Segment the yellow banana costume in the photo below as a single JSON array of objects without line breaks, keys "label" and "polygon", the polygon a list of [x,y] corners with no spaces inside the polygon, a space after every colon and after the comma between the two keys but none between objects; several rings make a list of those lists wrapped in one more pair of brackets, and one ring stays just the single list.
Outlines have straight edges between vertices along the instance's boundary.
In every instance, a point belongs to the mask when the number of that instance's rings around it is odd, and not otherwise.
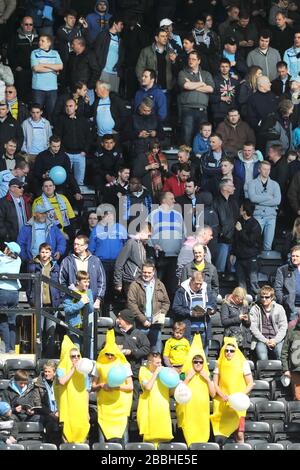
[{"label": "yellow banana costume", "polygon": [[[200,442],[208,442],[210,433],[210,397],[207,382],[197,372],[187,385],[190,389],[192,393],[192,398],[187,404],[176,404],[176,411],[178,426],[182,428],[187,445],[189,446],[193,443]],[[193,369],[192,360],[196,355],[200,355],[204,359],[203,370],[209,374],[208,367],[202,343],[200,334],[194,335],[192,344],[186,360],[181,371],[187,375],[188,372]]]},{"label": "yellow banana costume", "polygon": [[[86,377],[76,370],[68,382],[64,385],[56,384],[54,389],[59,415],[60,422],[63,422],[63,433],[67,442],[74,443],[81,443],[86,441],[90,429],[88,407],[88,393],[86,387]],[[70,357],[70,351],[76,347],[67,335],[65,335],[62,344],[60,360],[58,368],[62,370],[65,375],[69,373],[72,367],[72,363]]]},{"label": "yellow banana costume", "polygon": [[[224,394],[229,395],[239,392],[244,393],[246,388],[246,384],[244,376],[243,367],[246,359],[239,349],[235,337],[224,337],[224,344],[220,352],[219,360],[217,361],[219,373],[219,386]],[[213,402],[213,414],[211,417],[211,421],[214,435],[220,435],[228,437],[239,428],[240,417],[246,416],[246,411],[240,412],[235,411],[229,404],[228,402],[224,402],[217,394]],[[234,355],[230,361],[225,356],[225,348],[231,343],[236,349]]]},{"label": "yellow banana costume", "polygon": [[[117,389],[112,389],[108,391],[100,389],[97,394],[98,422],[107,440],[114,438],[122,438],[126,428],[132,405],[133,392],[125,391],[121,391]],[[104,347],[100,352],[96,362],[96,365],[99,376],[99,381],[101,382],[107,383],[107,376],[110,369],[115,365],[120,364],[125,366],[129,366],[129,364],[125,357],[116,344],[114,330],[112,329],[107,331],[106,336],[106,342]],[[116,359],[112,362],[106,357],[105,353],[115,354],[114,355]]]}]

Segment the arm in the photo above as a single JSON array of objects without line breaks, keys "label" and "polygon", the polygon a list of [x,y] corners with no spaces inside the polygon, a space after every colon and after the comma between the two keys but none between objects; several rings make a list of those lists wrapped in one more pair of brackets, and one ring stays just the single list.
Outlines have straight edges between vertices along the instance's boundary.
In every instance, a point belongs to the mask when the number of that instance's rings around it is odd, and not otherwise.
[{"label": "arm", "polygon": [[288,327],[286,312],[282,306],[279,306],[281,311],[279,318],[278,327],[278,331],[274,339],[276,344],[280,343],[284,338],[286,334]]},{"label": "arm", "polygon": [[219,396],[224,402],[227,402],[228,400],[228,395],[226,395],[224,394],[219,386],[219,374],[214,373],[213,376],[213,382],[215,390],[215,394]]},{"label": "arm", "polygon": [[147,66],[145,53],[145,49],[142,49],[142,50],[140,53],[136,66],[135,70],[138,81],[140,81],[141,78],[144,70],[145,70],[146,66]]},{"label": "arm", "polygon": [[184,293],[182,288],[180,288],[176,291],[175,295],[172,308],[175,315],[181,318],[182,317],[190,317],[190,310],[189,305],[186,304]]},{"label": "arm", "polygon": [[115,287],[122,287],[122,276],[123,268],[129,258],[131,249],[131,245],[129,241],[128,241],[120,252],[116,260],[114,272],[114,283]]},{"label": "arm", "polygon": [[251,332],[257,341],[259,341],[267,345],[268,339],[263,336],[259,329],[258,322],[258,318],[260,314],[259,312],[255,312],[254,309],[255,308],[256,309],[259,308],[255,306],[251,308],[249,313],[251,322],[250,329]]},{"label": "arm", "polygon": [[147,336],[142,332],[141,331],[138,337],[138,340],[135,348],[135,345],[131,346],[131,354],[134,358],[139,359],[146,358],[150,351],[150,343]]},{"label": "arm", "polygon": [[287,194],[289,202],[294,212],[297,213],[300,209],[299,203],[298,201],[299,183],[299,179],[297,175],[296,177],[297,173],[292,179]]},{"label": "arm", "polygon": [[[290,347],[291,345],[290,336],[288,332],[287,334],[284,341],[281,353],[281,357],[282,367],[283,372],[285,372],[289,371],[289,361]],[[299,347],[299,342],[298,345]]]},{"label": "arm", "polygon": [[276,300],[279,304],[282,304],[284,295],[283,293],[284,283],[284,278],[282,269],[279,267],[276,272],[276,274],[274,284],[274,288],[275,292]]},{"label": "arm", "polygon": [[100,259],[98,259],[98,268],[97,285],[98,289],[97,298],[99,299],[103,299],[105,294],[106,288],[106,277],[104,269]]},{"label": "arm", "polygon": [[56,244],[55,248],[55,252],[59,252],[62,256],[65,253],[66,249],[66,241],[60,230],[55,224],[54,226],[55,240]]},{"label": "arm", "polygon": [[58,378],[58,381],[60,385],[64,385],[70,380],[73,375],[75,371],[75,367],[73,365],[69,373],[62,377]]},{"label": "arm", "polygon": [[96,227],[94,227],[91,233],[89,240],[88,250],[94,255],[96,254],[96,246],[97,238],[96,231]]},{"label": "arm", "polygon": [[5,22],[9,19],[15,10],[16,9],[17,1],[18,0],[8,0],[10,1],[5,2],[5,9],[3,13],[2,18]]},{"label": "arm", "polygon": [[246,384],[246,388],[244,392],[245,394],[249,394],[253,387],[254,383],[253,379],[252,374],[247,374],[249,375],[245,375],[244,377]]},{"label": "arm", "polygon": [[73,302],[72,298],[68,297],[66,297],[63,302],[63,306],[65,313],[69,315],[69,316],[75,314],[82,309],[85,305],[85,303],[81,300],[80,300],[77,302]]},{"label": "arm", "polygon": [[132,311],[137,319],[143,324],[147,321],[147,319],[137,302],[136,298],[137,298],[136,284],[132,283],[129,288],[127,299],[127,304],[128,308]]},{"label": "arm", "polygon": [[148,391],[151,391],[159,373],[161,369],[161,367],[158,367],[154,372],[150,380],[145,384],[143,384],[143,388]]}]

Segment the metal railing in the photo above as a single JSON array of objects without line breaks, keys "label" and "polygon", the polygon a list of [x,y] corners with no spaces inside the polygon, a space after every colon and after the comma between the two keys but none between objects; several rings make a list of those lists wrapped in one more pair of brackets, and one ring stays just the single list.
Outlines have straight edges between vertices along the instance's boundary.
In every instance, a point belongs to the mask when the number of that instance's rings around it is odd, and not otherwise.
[{"label": "metal railing", "polygon": [[[32,314],[36,319],[35,352],[37,360],[41,358],[42,352],[42,317],[49,319],[67,330],[67,332],[74,333],[82,339],[82,352],[84,357],[90,357],[91,345],[92,339],[94,339],[94,357],[96,357],[97,351],[97,311],[94,310],[94,338],[89,334],[88,305],[84,305],[83,309],[82,329],[75,328],[67,324],[62,320],[51,314],[50,312],[63,311],[63,308],[57,307],[43,307],[42,302],[42,284],[45,283],[76,300],[80,300],[81,295],[39,273],[29,273],[9,274],[0,274],[0,280],[16,280],[33,282],[34,298],[34,306],[30,308],[23,308],[19,305],[15,307],[16,313],[20,315],[25,314]],[[12,312],[13,308],[0,307],[0,313],[4,314],[8,312]]]}]

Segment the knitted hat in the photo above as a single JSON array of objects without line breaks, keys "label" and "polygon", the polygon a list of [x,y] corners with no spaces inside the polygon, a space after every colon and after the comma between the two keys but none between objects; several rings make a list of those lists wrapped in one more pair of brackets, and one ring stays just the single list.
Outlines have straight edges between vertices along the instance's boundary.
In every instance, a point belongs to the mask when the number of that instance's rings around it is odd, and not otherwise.
[{"label": "knitted hat", "polygon": [[124,309],[120,311],[118,316],[128,323],[133,324],[134,324],[135,320],[135,316],[133,312],[129,309]]},{"label": "knitted hat", "polygon": [[7,412],[11,410],[11,408],[9,404],[9,403],[2,401],[0,401],[0,416],[4,416]]}]

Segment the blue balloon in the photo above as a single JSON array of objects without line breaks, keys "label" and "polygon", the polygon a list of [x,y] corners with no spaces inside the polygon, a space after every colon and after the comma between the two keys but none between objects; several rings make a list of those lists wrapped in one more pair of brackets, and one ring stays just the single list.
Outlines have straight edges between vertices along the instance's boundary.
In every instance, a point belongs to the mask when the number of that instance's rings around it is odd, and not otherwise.
[{"label": "blue balloon", "polygon": [[179,384],[180,380],[180,378],[177,372],[173,369],[169,367],[163,367],[160,371],[158,375],[158,377],[162,384],[166,386],[168,388],[174,388]]},{"label": "blue balloon", "polygon": [[123,365],[117,364],[113,366],[112,366],[108,373],[107,378],[107,383],[109,387],[117,387],[123,383],[127,377],[127,371],[125,366]]},{"label": "blue balloon", "polygon": [[53,181],[55,185],[59,185],[63,184],[66,180],[67,174],[65,169],[61,166],[55,166],[51,168],[49,172],[49,176]]}]

